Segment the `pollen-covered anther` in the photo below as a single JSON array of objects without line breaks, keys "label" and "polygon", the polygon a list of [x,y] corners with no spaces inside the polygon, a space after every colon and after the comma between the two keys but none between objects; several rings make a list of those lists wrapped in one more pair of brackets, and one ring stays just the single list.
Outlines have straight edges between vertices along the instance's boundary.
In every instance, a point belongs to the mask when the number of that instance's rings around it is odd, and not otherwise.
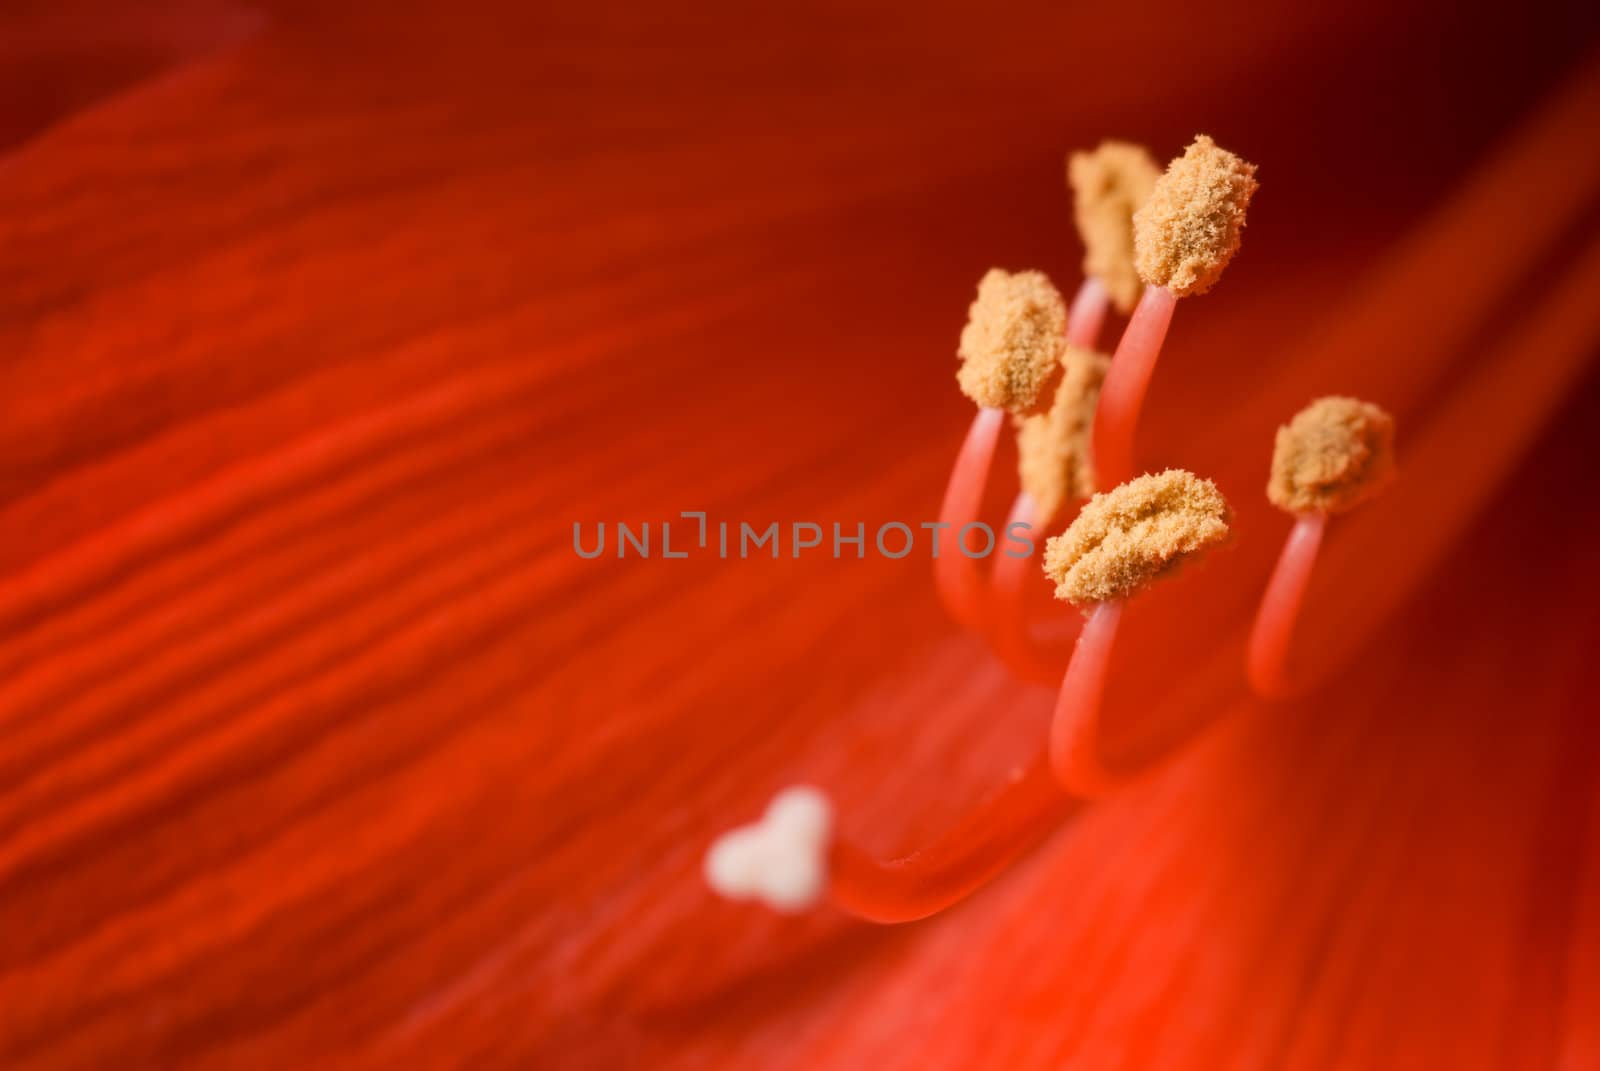
[{"label": "pollen-covered anther", "polygon": [[1092,425],[1101,385],[1111,362],[1109,356],[1069,346],[1062,357],[1063,375],[1048,414],[1016,419],[1019,478],[1022,488],[1031,498],[1035,507],[1034,522],[1046,526],[1066,503],[1092,495],[1096,487],[1091,451]]},{"label": "pollen-covered anther", "polygon": [[1083,607],[1129,596],[1208,549],[1228,541],[1232,511],[1214,484],[1187,471],[1173,469],[1138,477],[1107,492],[1095,495],[1063,534],[1048,541],[1044,562],[1045,573],[1056,583],[1055,596]]},{"label": "pollen-covered anther", "polygon": [[1247,207],[1257,188],[1254,165],[1221,148],[1209,136],[1199,135],[1181,157],[1172,160],[1148,199],[1133,217],[1138,274],[1149,284],[1166,288],[1179,298],[1206,292],[1219,278],[1240,245]]},{"label": "pollen-covered anther", "polygon": [[1378,406],[1350,397],[1329,396],[1315,400],[1277,431],[1267,494],[1273,504],[1288,512],[1337,514],[1351,509],[1381,491],[1395,473],[1393,451],[1394,423],[1390,415]]},{"label": "pollen-covered anther", "polygon": [[813,787],[793,787],[778,793],[760,821],[725,833],[713,843],[705,859],[704,872],[707,883],[716,892],[729,900],[758,900],[774,910],[787,913],[801,911],[814,905],[824,894],[827,883],[827,856],[832,834],[832,808],[826,797]]},{"label": "pollen-covered anther", "polygon": [[1148,200],[1162,171],[1146,148],[1132,143],[1106,139],[1093,152],[1075,152],[1068,157],[1067,178],[1074,195],[1075,223],[1085,247],[1084,273],[1099,280],[1120,312],[1129,313],[1137,301],[1143,285],[1134,264],[1133,218],[1136,211]]},{"label": "pollen-covered anther", "polygon": [[962,361],[957,380],[963,392],[981,407],[1006,409],[1016,415],[1031,415],[1042,412],[1050,405],[1051,393],[1062,371],[1060,359],[1065,346],[1066,303],[1046,276],[1033,270],[1014,274],[994,268],[983,277],[960,338],[958,354]]}]

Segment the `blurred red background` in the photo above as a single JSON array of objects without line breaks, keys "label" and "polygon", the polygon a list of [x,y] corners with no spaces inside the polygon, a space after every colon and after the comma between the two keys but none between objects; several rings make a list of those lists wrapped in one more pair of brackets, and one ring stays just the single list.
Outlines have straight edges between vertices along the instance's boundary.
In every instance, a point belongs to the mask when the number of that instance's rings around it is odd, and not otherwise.
[{"label": "blurred red background", "polygon": [[[579,560],[572,522],[659,522],[698,508],[730,521],[930,521],[969,409],[953,386],[955,340],[975,280],[992,264],[1078,279],[1062,154],[1115,135],[1171,155],[1200,130],[1261,166],[1245,247],[1217,292],[1183,306],[1148,408],[1141,452],[1215,477],[1241,512],[1241,545],[1153,606],[1119,705],[1131,749],[1139,710],[1192,683],[1216,640],[1246,616],[1285,527],[1261,498],[1273,426],[1314,393],[1393,382],[1402,443],[1449,402],[1452,387],[1540,328],[1540,301],[1593,263],[1600,118],[1591,6],[1301,5],[806,6],[83,2],[0,4],[0,1062],[9,1067],[1600,1067],[1600,742],[1586,670],[1597,639],[1595,377],[1575,374],[1567,400],[1533,428],[1482,426],[1477,448],[1512,467],[1472,526],[1429,555],[1393,619],[1362,632],[1358,664],[1304,704],[1240,712],[1151,783],[1091,811],[993,889],[925,926],[874,930],[829,913],[786,921],[714,901],[698,881],[706,841],[798,779],[826,787],[851,834],[887,853],[942,830],[1039,741],[1052,696],[1015,682],[939,614],[924,560]],[[1412,240],[1562,91],[1571,130],[1522,162],[1520,185],[1416,288],[1383,290]],[[1527,214],[1548,230],[1507,279],[1491,269]],[[1561,336],[1592,357],[1597,324],[1575,314]],[[1475,464],[1407,480],[1489,480]],[[1343,566],[1378,576],[1401,552]]]}]

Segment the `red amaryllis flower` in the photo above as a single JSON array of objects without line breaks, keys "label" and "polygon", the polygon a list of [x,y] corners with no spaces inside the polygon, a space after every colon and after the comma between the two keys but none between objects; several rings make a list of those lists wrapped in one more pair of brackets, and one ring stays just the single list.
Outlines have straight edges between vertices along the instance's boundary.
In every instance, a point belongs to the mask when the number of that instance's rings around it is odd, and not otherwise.
[{"label": "red amaryllis flower", "polygon": [[[1505,19],[1379,3],[1233,11],[1180,5],[1063,10],[484,7],[410,0],[398,5],[268,4],[252,37],[199,30],[107,79],[85,49],[43,44],[19,62],[61,90],[9,123],[0,174],[0,369],[0,1052],[7,1067],[1600,1067],[1600,738],[1587,671],[1597,633],[1595,449],[1600,85],[1593,12],[1579,4]],[[843,525],[931,521],[964,420],[950,356],[973,282],[993,264],[1078,278],[1061,155],[1116,135],[1175,153],[1202,130],[1261,166],[1245,248],[1222,285],[1176,325],[1139,425],[1138,462],[1208,475],[1236,506],[1237,548],[1157,591],[1128,619],[1107,690],[1106,753],[1123,763],[1208,725],[1145,779],[1086,808],[1062,800],[1053,836],[975,895],[916,927],[874,927],[829,909],[790,919],[715,899],[700,878],[705,847],[788,783],[814,783],[832,800],[841,837],[886,859],[956,829],[973,845],[1004,832],[960,821],[1039,751],[1054,700],[941,615],[925,555],[661,556],[662,521]],[[1261,705],[1244,688],[1244,635],[1289,523],[1262,496],[1274,429],[1313,396],[1372,397],[1397,417],[1401,480],[1329,533],[1295,642],[1336,673],[1306,699]],[[653,525],[654,554],[575,555],[573,524]],[[198,2],[179,26],[237,27]],[[8,50],[71,39],[7,34]]]}]

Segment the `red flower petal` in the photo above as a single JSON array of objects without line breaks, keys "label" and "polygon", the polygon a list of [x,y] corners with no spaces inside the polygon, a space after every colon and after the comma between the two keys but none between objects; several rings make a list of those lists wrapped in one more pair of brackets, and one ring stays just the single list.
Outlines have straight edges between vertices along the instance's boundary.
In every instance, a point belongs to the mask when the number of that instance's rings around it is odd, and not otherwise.
[{"label": "red flower petal", "polygon": [[[831,916],[784,923],[714,903],[697,882],[705,840],[788,780],[820,782],[868,846],[889,850],[938,832],[1039,741],[1050,697],[1014,683],[939,620],[923,561],[577,559],[571,522],[660,521],[697,508],[729,521],[919,521],[932,509],[963,415],[948,360],[970,283],[993,262],[1074,274],[1059,168],[1061,149],[1115,133],[1170,147],[1205,125],[1263,165],[1259,211],[1226,286],[1180,314],[1140,449],[1218,477],[1241,509],[1247,540],[1134,615],[1127,652],[1172,669],[1120,694],[1129,751],[1147,698],[1174,722],[1219,712],[1199,607],[1241,627],[1280,530],[1258,499],[1273,423],[1323,386],[1372,379],[1418,435],[1472,374],[1507,367],[1477,336],[1517,336],[1574,259],[1557,236],[1581,229],[1594,147],[1580,137],[1527,173],[1545,222],[1515,278],[1474,273],[1497,316],[1396,375],[1395,332],[1454,296],[1445,275],[1323,353],[1305,345],[1447,190],[1577,57],[1589,25],[1463,26],[1458,50],[1440,55],[1429,13],[1351,7],[1247,19],[1224,35],[1205,8],[1054,14],[987,24],[931,13],[550,14],[511,4],[493,26],[422,2],[401,7],[286,5],[262,40],[152,83],[35,140],[0,171],[0,388],[0,770],[0,1050],[9,1065],[618,1064],[650,1058],[765,1066],[1032,1066],[1539,1065],[1592,1050],[1593,849],[1595,733],[1579,715],[1597,575],[1584,541],[1594,390],[1581,394],[1494,521],[1457,543],[1360,665],[1314,701],[1229,722],[1151,785],[1098,810],[979,901],[915,930],[865,931]],[[1584,325],[1562,321],[1533,352],[1567,354]]]},{"label": "red flower petal", "polygon": [[261,13],[252,6],[227,0],[149,0],[133,6],[110,0],[11,0],[4,15],[4,32],[0,39],[0,152],[103,98],[219,48],[243,40],[262,25]]}]

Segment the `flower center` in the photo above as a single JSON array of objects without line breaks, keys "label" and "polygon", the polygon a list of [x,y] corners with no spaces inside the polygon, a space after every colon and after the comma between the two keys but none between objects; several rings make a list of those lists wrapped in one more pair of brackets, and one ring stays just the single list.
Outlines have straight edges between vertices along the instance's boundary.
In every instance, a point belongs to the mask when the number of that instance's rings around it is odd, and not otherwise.
[{"label": "flower center", "polygon": [[[1001,558],[986,578],[974,558],[954,553],[935,557],[935,583],[945,609],[960,625],[984,636],[1009,667],[1025,677],[1061,682],[1052,727],[1034,759],[940,840],[900,860],[880,861],[834,836],[831,807],[816,789],[788,789],[775,798],[762,821],[723,834],[705,858],[707,883],[727,899],[757,899],[779,911],[797,911],[829,896],[842,909],[874,921],[903,921],[933,914],[977,889],[1040,841],[1084,800],[1113,792],[1175,752],[1183,739],[1170,740],[1144,768],[1113,771],[1100,761],[1099,722],[1115,640],[1126,600],[1229,539],[1233,512],[1213,482],[1180,469],[1136,476],[1131,455],[1142,403],[1179,296],[1202,293],[1215,283],[1238,247],[1246,207],[1255,190],[1254,168],[1201,135],[1160,177],[1139,147],[1109,141],[1093,154],[1076,154],[1069,167],[1089,273],[1069,307],[1043,273],[991,270],[981,281],[958,347],[960,388],[979,406],[950,476],[939,520],[956,532],[977,521],[1007,411],[1017,432],[1020,489],[1007,524],[1044,528],[1082,502],[1066,531],[1050,540],[1042,563],[1058,597],[1087,610],[1063,673],[1059,653],[1033,640],[1023,609],[1023,593],[1040,576],[1025,558]],[[1265,696],[1284,691],[1290,641],[1328,513],[1354,505],[1375,491],[1388,472],[1392,422],[1379,408],[1351,399],[1323,399],[1281,431],[1270,494],[1292,504],[1312,503],[1295,526],[1261,606],[1246,668],[1251,685]],[[1111,301],[1134,310],[1111,359],[1094,350]]]}]

